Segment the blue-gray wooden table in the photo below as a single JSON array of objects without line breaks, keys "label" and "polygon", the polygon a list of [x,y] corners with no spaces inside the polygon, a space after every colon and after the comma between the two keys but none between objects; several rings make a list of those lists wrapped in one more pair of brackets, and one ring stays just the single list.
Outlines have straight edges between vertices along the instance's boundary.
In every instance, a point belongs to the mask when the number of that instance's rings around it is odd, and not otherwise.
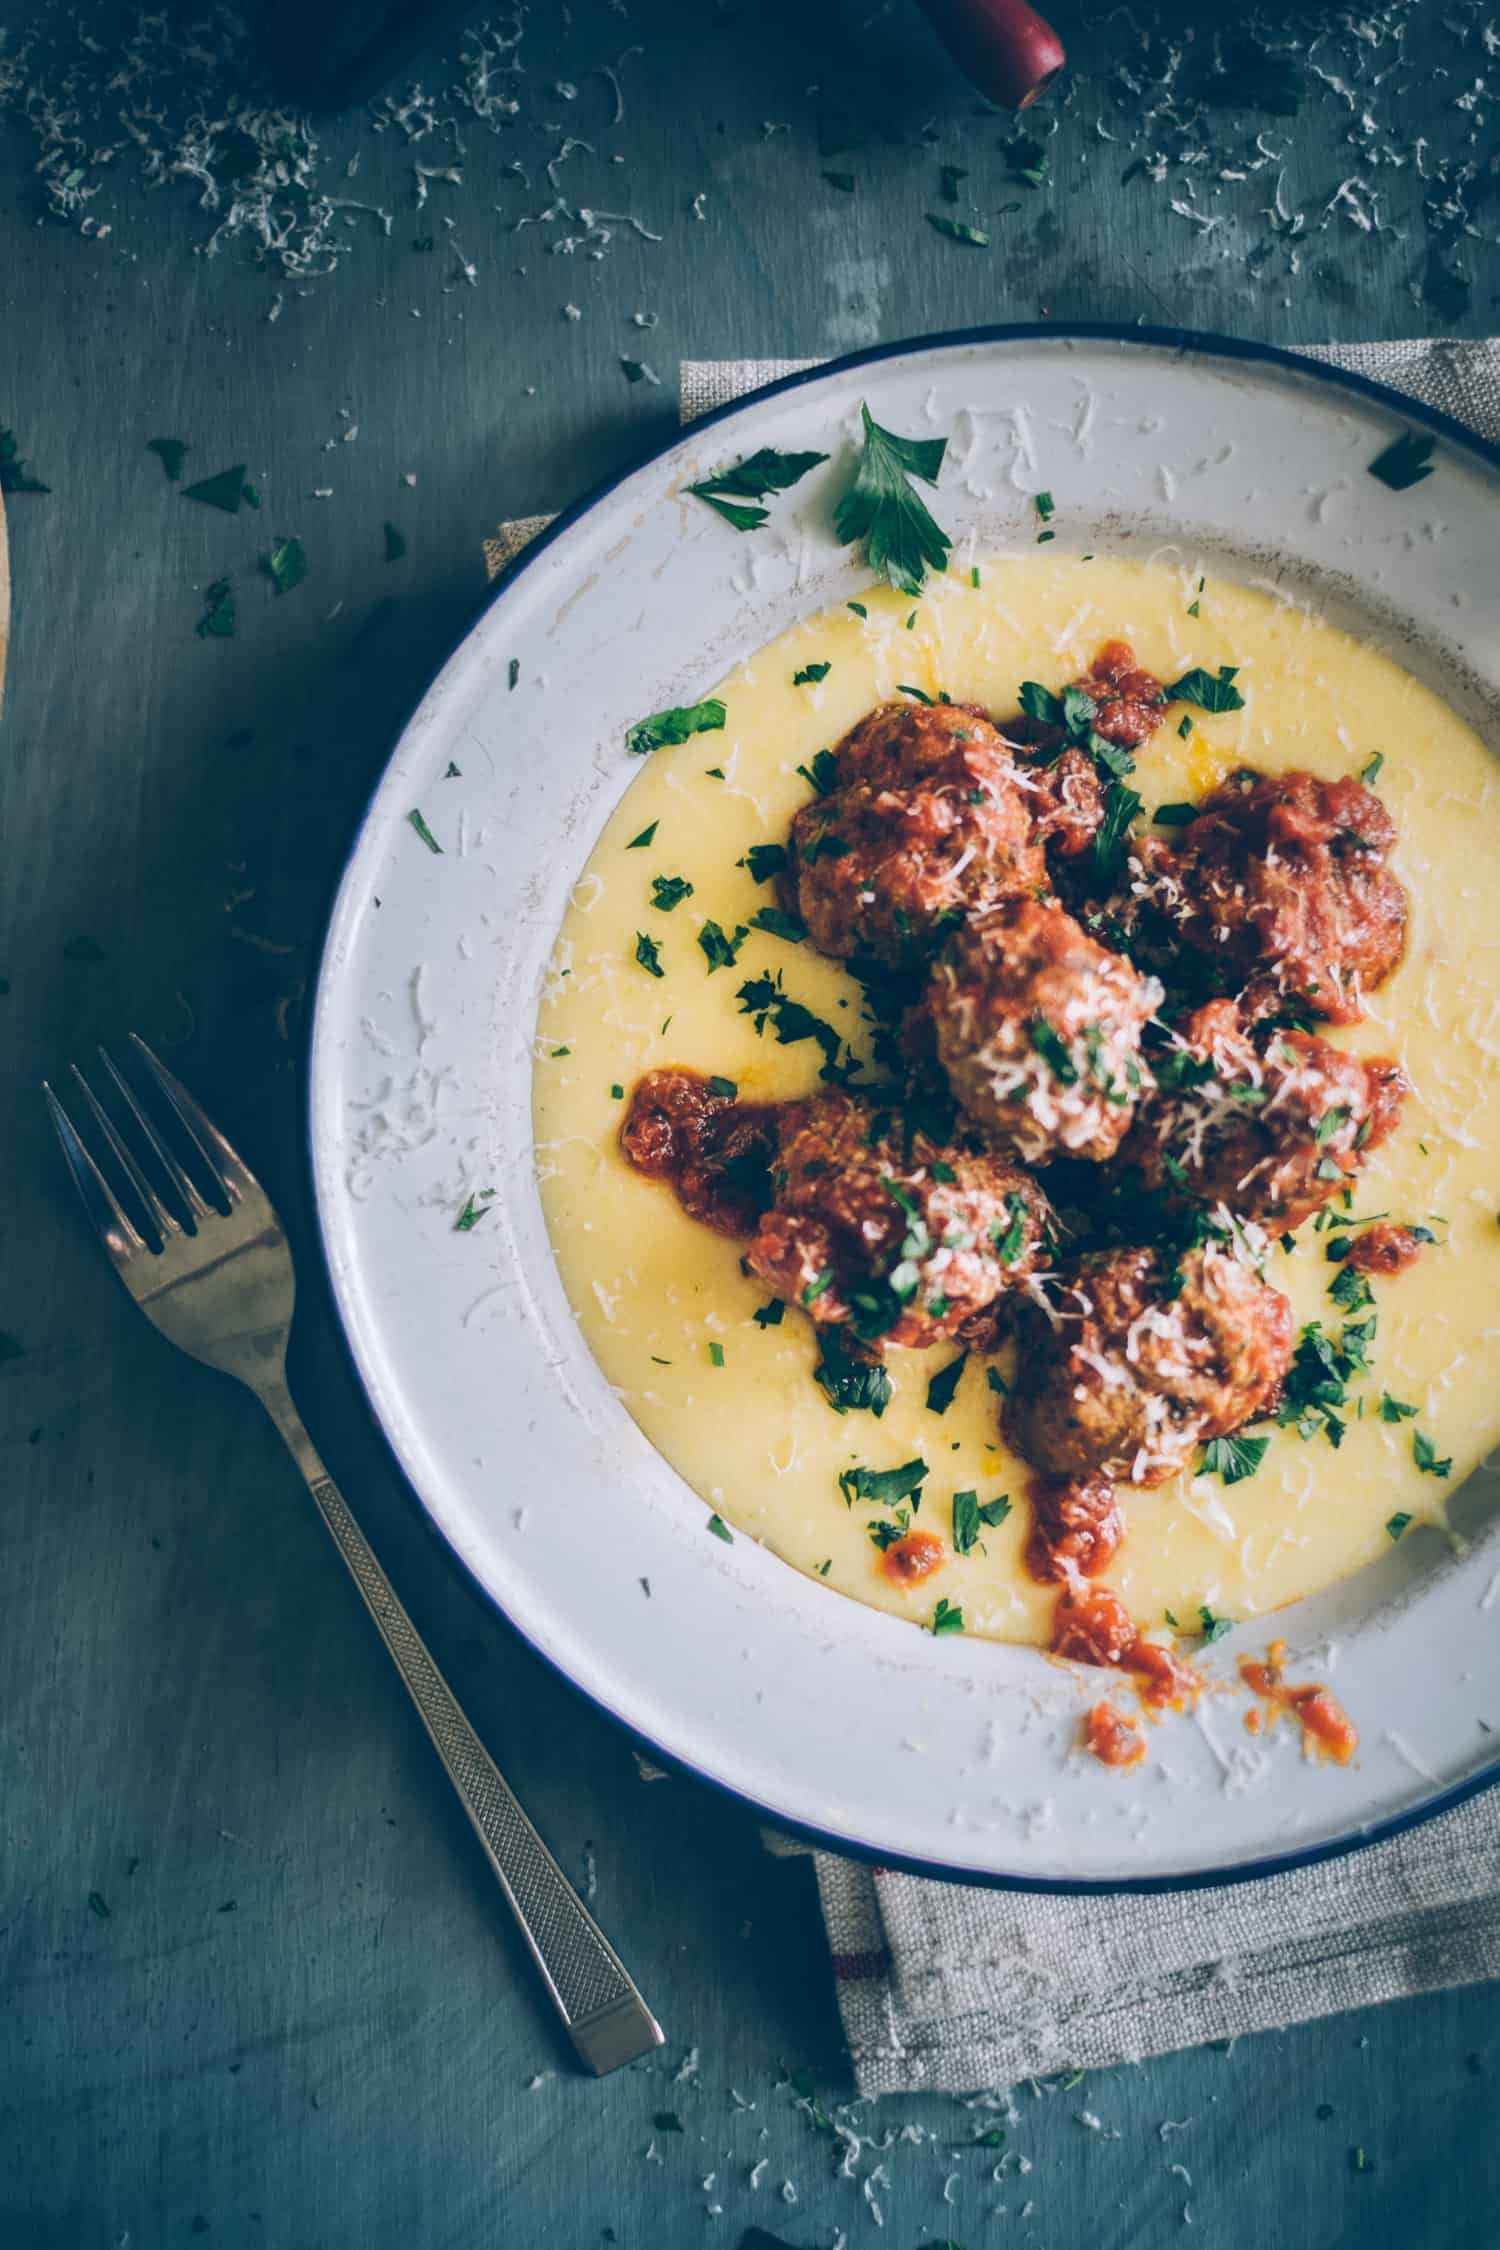
[{"label": "blue-gray wooden table", "polygon": [[[117,68],[110,9],[52,10],[0,41],[0,420],[41,491],[8,495],[16,616],[0,742],[0,2245],[5,2250],[158,2250],[191,2239],[270,2250],[731,2247],[756,2223],[799,2250],[1015,2239],[1058,2250],[1131,2243],[1472,2245],[1496,2236],[1493,1993],[1474,1989],[1020,2094],[1003,2147],[977,2145],[997,2113],[915,2096],[863,2112],[853,2178],[820,2120],[851,2094],[808,1866],[767,1859],[743,1813],[684,1779],[643,1780],[626,1741],[527,1653],[440,1549],[388,1463],[348,1370],[311,1253],[302,1158],[302,1040],[320,923],[356,818],[406,711],[484,597],[481,542],[499,518],[562,506],[671,430],[682,357],[819,354],[987,319],[1150,318],[1290,341],[1493,330],[1497,61],[1470,0],[1284,14],[1214,43],[1207,9],[1058,10],[1078,71],[1024,138],[967,90],[904,4],[534,0],[522,33],[441,31],[385,104],[302,125],[270,114],[226,25],[139,38]],[[476,1723],[636,1971],[669,2032],[663,2058],[597,2084],[576,2077],[464,1821],[276,1440],[248,1398],[169,1352],[125,1301],[79,1222],[46,1131],[35,1082],[133,1024],[162,1048],[249,1152],[293,1224],[306,1278],[294,1373],[319,1443]],[[263,505],[231,515],[182,500],[150,440],[186,442],[184,483],[244,463]],[[304,541],[306,582],[279,597],[261,564],[280,537]],[[232,638],[196,632],[224,578],[237,615]],[[927,223],[935,213],[989,236],[966,244]]]}]

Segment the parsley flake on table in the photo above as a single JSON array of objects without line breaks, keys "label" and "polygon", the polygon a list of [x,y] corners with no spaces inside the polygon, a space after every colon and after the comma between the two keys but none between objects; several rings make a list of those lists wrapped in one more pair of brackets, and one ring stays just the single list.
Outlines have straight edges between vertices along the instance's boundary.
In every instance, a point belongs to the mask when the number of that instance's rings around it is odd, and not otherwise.
[{"label": "parsley flake on table", "polygon": [[1165,702],[1186,701],[1212,713],[1230,712],[1244,708],[1244,697],[1234,684],[1239,666],[1220,665],[1217,675],[1200,666],[1194,666],[1162,690]]},{"label": "parsley flake on table", "polygon": [[982,1528],[993,1528],[1004,1522],[1011,1512],[1011,1502],[1008,1496],[1002,1496],[991,1502],[981,1504],[974,1489],[954,1492],[952,1502],[952,1544],[956,1554],[970,1553],[978,1542]]},{"label": "parsley flake on table", "polygon": [[1394,491],[1400,492],[1409,489],[1432,474],[1431,456],[1435,448],[1436,438],[1407,431],[1385,448],[1368,466],[1368,473]]},{"label": "parsley flake on table", "polygon": [[789,488],[830,457],[820,452],[784,453],[764,447],[735,466],[687,486],[688,492],[704,501],[736,529],[746,531],[758,528],[768,520],[767,508],[743,504]]},{"label": "parsley flake on table", "polygon": [[935,1636],[951,1631],[964,1631],[964,1619],[962,1607],[950,1603],[946,1597],[940,1597],[931,1623],[931,1630]]},{"label": "parsley flake on table", "polygon": [[442,856],[443,848],[434,836],[423,815],[419,809],[413,808],[407,814],[407,820],[421,840],[433,854]]},{"label": "parsley flake on table", "polygon": [[810,664],[794,672],[792,684],[795,686],[805,684],[817,684],[827,677],[832,668],[831,661],[823,661]]},{"label": "parsley flake on table", "polygon": [[847,1505],[852,1506],[857,1501],[883,1507],[893,1507],[908,1499],[918,1508],[928,1469],[925,1459],[915,1458],[902,1465],[882,1472],[855,1466],[840,1472],[838,1481]]},{"label": "parsley flake on table", "polygon": [[969,1354],[965,1349],[929,1378],[926,1395],[926,1409],[937,1415],[944,1415],[952,1403]]},{"label": "parsley flake on table", "polygon": [[198,637],[226,638],[235,636],[237,629],[237,618],[231,585],[229,579],[218,579],[209,584],[204,594],[205,608],[195,627]]},{"label": "parsley flake on table", "polygon": [[669,912],[685,899],[693,895],[694,886],[688,879],[678,876],[666,876],[658,875],[652,878],[652,904],[658,911]]},{"label": "parsley flake on table", "polygon": [[469,1195],[455,1221],[453,1231],[466,1233],[473,1230],[487,1214],[489,1206],[488,1199],[492,1194],[493,1190],[485,1190],[477,1197],[473,1194]]},{"label": "parsley flake on table", "polygon": [[192,486],[181,488],[180,496],[232,515],[238,513],[242,504],[254,508],[260,507],[260,498],[254,487],[247,480],[246,465],[238,464]]},{"label": "parsley flake on table", "polygon": [[1049,489],[1036,493],[1033,497],[1033,505],[1039,519],[1044,523],[1049,521],[1055,512],[1055,501]]},{"label": "parsley flake on table", "polygon": [[1452,1457],[1439,1459],[1431,1440],[1418,1430],[1413,1432],[1413,1456],[1418,1470],[1442,1479],[1448,1478],[1452,1468]]},{"label": "parsley flake on table", "polygon": [[838,1326],[827,1326],[820,1334],[821,1354],[813,1373],[830,1406],[840,1415],[850,1411],[866,1411],[879,1419],[892,1397],[892,1382],[883,1362],[854,1352]]},{"label": "parsley flake on table", "polygon": [[176,438],[154,438],[148,442],[146,449],[156,454],[159,458],[168,481],[175,483],[179,481],[189,448],[185,442]]},{"label": "parsley flake on table", "polygon": [[928,224],[946,238],[965,246],[987,249],[991,244],[991,237],[985,230],[944,213],[926,213]]},{"label": "parsley flake on table", "polygon": [[1200,1473],[1218,1475],[1226,1485],[1237,1483],[1254,1474],[1259,1467],[1270,1442],[1268,1438],[1221,1437],[1210,1440],[1204,1445],[1199,1467]]},{"label": "parsley flake on table", "polygon": [[741,944],[749,933],[746,925],[739,925],[732,936],[726,934],[718,922],[710,917],[704,924],[698,935],[698,941],[707,961],[709,975],[721,967],[734,967]]},{"label": "parsley flake on table", "polygon": [[863,442],[855,477],[835,511],[835,533],[842,544],[863,542],[870,567],[899,591],[920,594],[927,569],[944,570],[952,543],[909,482],[913,476],[935,489],[946,450],[946,439],[914,440],[882,429],[862,403]]},{"label": "parsley flake on table", "polygon": [[699,733],[723,730],[726,720],[726,706],[717,698],[709,698],[691,706],[671,707],[653,714],[629,727],[626,738],[626,749],[629,754],[639,756],[661,748],[679,745]]},{"label": "parsley flake on table", "polygon": [[637,932],[634,958],[654,978],[663,978],[665,973],[661,965],[658,942],[647,934]]},{"label": "parsley flake on table", "polygon": [[52,489],[29,473],[26,462],[19,454],[17,441],[13,430],[6,426],[0,426],[0,494],[47,494]]},{"label": "parsley flake on table", "polygon": [[302,541],[297,536],[275,538],[263,565],[271,579],[275,593],[282,595],[292,590],[305,580],[307,573],[306,557]]}]

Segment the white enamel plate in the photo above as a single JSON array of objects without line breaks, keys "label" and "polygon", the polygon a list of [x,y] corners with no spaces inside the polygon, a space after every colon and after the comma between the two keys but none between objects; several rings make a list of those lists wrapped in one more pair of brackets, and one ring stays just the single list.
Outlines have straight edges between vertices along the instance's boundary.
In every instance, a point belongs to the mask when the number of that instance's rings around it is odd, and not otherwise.
[{"label": "white enamel plate", "polygon": [[[743,1536],[730,1547],[703,1535],[703,1505],[639,1431],[592,1361],[559,1283],[535,1183],[530,1122],[535,1015],[546,961],[573,882],[634,771],[623,736],[642,714],[700,697],[735,663],[799,618],[855,595],[869,574],[830,531],[860,400],[889,428],[917,433],[1021,429],[1030,443],[1027,477],[964,473],[963,446],[936,505],[946,530],[984,552],[1030,549],[1036,529],[1028,491],[1050,487],[1072,544],[1140,558],[1176,543],[1225,576],[1276,581],[1385,647],[1500,746],[1500,641],[1494,632],[1500,463],[1452,425],[1366,383],[1254,347],[1152,334],[1004,330],[863,355],[767,390],[719,414],[566,517],[514,568],[407,727],[369,808],[334,908],[319,980],[311,1065],[311,1146],[319,1216],[337,1304],[371,1405],[411,1486],[460,1560],[531,1644],[657,1752],[833,1845],[969,1879],[1105,1887],[1227,1879],[1351,1845],[1493,1779],[1500,1710],[1500,1477],[1481,1471],[1449,1511],[1460,1539],[1415,1533],[1373,1567],[1276,1618],[1299,1666],[1328,1678],[1361,1727],[1360,1755],[1343,1769],[1302,1760],[1290,1728],[1252,1755],[1238,1703],[1205,1696],[1196,1717],[1153,1732],[1151,1762],[1131,1776],[1108,1774],[1073,1749],[1087,1685],[1033,1650],[928,1633],[828,1592]],[[835,455],[776,505],[771,531],[743,540],[682,491],[686,483],[762,446]],[[1437,433],[1434,476],[1398,501],[1364,469],[1405,427]],[[497,1189],[482,1227],[456,1235],[452,1217],[478,1181]],[[1267,1638],[1264,1620],[1209,1652],[1215,1673]],[[417,806],[443,847],[438,857],[408,821]]]}]

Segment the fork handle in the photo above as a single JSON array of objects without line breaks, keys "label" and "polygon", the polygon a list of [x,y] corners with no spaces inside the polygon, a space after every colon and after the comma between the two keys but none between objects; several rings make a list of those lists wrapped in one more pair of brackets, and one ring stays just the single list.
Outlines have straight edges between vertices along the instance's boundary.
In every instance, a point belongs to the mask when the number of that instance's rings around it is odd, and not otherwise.
[{"label": "fork handle", "polygon": [[543,1842],[483,1746],[392,1588],[346,1502],[318,1455],[283,1383],[261,1391],[262,1401],[303,1474],[306,1484],[410,1695],[514,1915],[581,2061],[597,2075],[612,2071],[662,2044],[663,2033],[629,1975]]}]

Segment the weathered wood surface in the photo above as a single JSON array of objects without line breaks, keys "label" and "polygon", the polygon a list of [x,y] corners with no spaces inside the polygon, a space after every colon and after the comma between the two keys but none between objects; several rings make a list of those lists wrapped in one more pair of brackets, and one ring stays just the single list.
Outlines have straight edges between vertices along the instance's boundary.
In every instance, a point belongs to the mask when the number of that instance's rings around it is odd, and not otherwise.
[{"label": "weathered wood surface", "polygon": [[[156,2250],[184,2240],[313,2250],[621,2245],[668,2250],[763,2224],[797,2245],[1027,2240],[1067,2250],[1188,2238],[1210,2250],[1401,2240],[1435,2250],[1486,2240],[1499,2186],[1492,1993],[1462,1992],[1023,2098],[1009,2146],[1035,2168],[996,2184],[970,2112],[934,2099],[888,2105],[935,2138],[889,2151],[883,2231],[779,2076],[808,2065],[829,2103],[848,2090],[808,1870],[766,1860],[741,1813],[685,1782],[642,1783],[625,1742],[522,1649],[457,1573],[393,1478],[346,1368],[309,1252],[301,1146],[300,1022],[321,917],[356,817],[406,710],[483,595],[480,542],[499,517],[559,506],[671,426],[680,356],[820,353],[985,318],[1151,317],[1298,340],[1494,327],[1497,267],[1489,238],[1465,246],[1473,303],[1445,317],[1421,298],[1430,245],[1408,174],[1388,173],[1400,234],[1335,222],[1252,275],[1253,221],[1204,231],[1113,147],[1067,112],[1050,190],[1014,186],[1001,138],[904,10],[586,6],[528,33],[525,116],[509,137],[470,130],[463,177],[415,209],[411,151],[342,119],[327,137],[394,226],[367,218],[341,272],[301,287],[253,269],[242,243],[194,258],[210,222],[179,189],[111,188],[104,242],[38,223],[31,142],[0,119],[0,415],[51,492],[10,501],[16,616],[0,754],[4,1216],[0,1223],[0,1325],[24,1353],[0,1363],[0,2243],[8,2250]],[[296,1369],[309,1420],[430,1644],[566,1866],[597,1869],[597,1908],[669,2028],[666,2063],[597,2086],[574,2079],[465,1825],[277,1441],[248,1398],[169,1353],[113,1285],[78,1221],[36,1098],[36,1079],[133,1023],[177,1061],[259,1166],[298,1234],[305,1280]],[[1461,155],[1476,127],[1440,30],[1450,11],[1422,0],[1398,86],[1404,136]],[[663,241],[617,230],[604,260],[549,255],[558,227],[509,228],[545,203],[546,119],[596,146],[569,159],[574,199],[641,214]],[[1343,98],[1312,81],[1304,115],[1273,130],[1312,213],[1354,167]],[[145,443],[165,433],[191,443],[190,477],[245,460],[266,504],[234,519],[181,502]],[[925,226],[948,161],[994,230],[990,253],[960,249]],[[254,569],[272,534],[305,538],[309,580],[283,600]],[[234,573],[238,638],[195,638],[206,583]],[[852,152],[819,152],[830,87],[857,121]],[[1332,74],[1362,68],[1360,35],[1345,28],[1316,51]],[[1272,173],[1223,191],[1240,212],[1271,201]],[[640,43],[620,68],[624,121],[594,65]],[[1126,35],[1069,23],[1080,61]],[[663,383],[627,383],[620,357],[648,359]],[[401,562],[382,559],[385,520],[408,541]]]}]

